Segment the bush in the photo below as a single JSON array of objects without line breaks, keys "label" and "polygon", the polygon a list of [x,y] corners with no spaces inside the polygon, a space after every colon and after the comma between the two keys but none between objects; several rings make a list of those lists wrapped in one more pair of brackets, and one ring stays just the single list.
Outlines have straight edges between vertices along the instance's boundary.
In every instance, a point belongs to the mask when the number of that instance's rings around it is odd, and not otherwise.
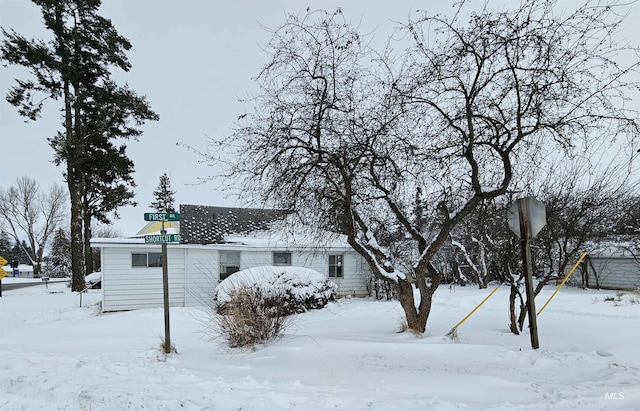
[{"label": "bush", "polygon": [[247,347],[266,342],[279,337],[291,322],[291,314],[324,307],[328,302],[335,299],[336,285],[316,271],[297,267],[260,267],[235,273],[220,283],[216,289],[214,295],[215,321],[217,331],[227,342],[230,347]]},{"label": "bush", "polygon": [[240,285],[239,287],[230,291],[230,301],[226,302],[224,312],[217,314],[216,320],[218,331],[232,348],[243,348],[267,342],[280,336],[290,323],[290,317],[281,314],[280,307],[276,303],[285,299],[278,297],[278,293],[274,293],[267,299],[262,290],[245,285]]},{"label": "bush", "polygon": [[323,275],[316,271],[300,267],[279,267],[265,266],[244,270],[236,273],[221,282],[216,288],[214,298],[218,308],[218,313],[224,313],[227,305],[231,300],[232,293],[243,287],[260,290],[260,295],[264,302],[265,306],[280,315],[289,315],[323,307],[329,302],[335,300],[337,286]]}]

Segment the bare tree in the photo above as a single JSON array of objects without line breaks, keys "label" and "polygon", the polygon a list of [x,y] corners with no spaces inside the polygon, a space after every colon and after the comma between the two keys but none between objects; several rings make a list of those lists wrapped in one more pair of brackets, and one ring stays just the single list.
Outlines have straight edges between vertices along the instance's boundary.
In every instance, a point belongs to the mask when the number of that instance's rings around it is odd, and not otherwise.
[{"label": "bare tree", "polygon": [[[91,229],[94,237],[99,238],[120,238],[124,237],[123,232],[112,225],[106,224],[93,225]],[[97,248],[91,248],[90,250],[92,254],[92,259],[95,263],[93,267],[91,272],[97,271],[101,271],[101,249]]]},{"label": "bare tree", "polygon": [[623,234],[640,236],[640,189],[635,194],[630,196],[621,204],[620,211],[621,211],[616,222],[616,229],[618,233]]},{"label": "bare tree", "polygon": [[[228,142],[238,148],[230,175],[243,179],[245,193],[255,193],[263,203],[296,212],[304,224],[345,233],[350,245],[365,258],[374,275],[392,285],[405,312],[408,329],[424,333],[433,295],[443,277],[433,263],[454,229],[482,203],[506,194],[521,166],[532,167],[541,155],[570,155],[575,142],[625,134],[637,139],[639,131],[636,114],[620,109],[624,91],[632,86],[624,76],[638,67],[637,60],[628,68],[616,64],[611,58],[624,50],[611,37],[620,20],[613,8],[590,3],[563,19],[553,9],[554,1],[526,0],[514,11],[491,11],[486,8],[470,14],[469,20],[425,15],[403,27],[411,44],[400,60],[392,58],[391,48],[382,53],[373,53],[357,30],[344,21],[340,13],[310,12],[303,19],[292,15],[274,34],[266,48],[271,57],[257,79],[261,92],[253,101],[255,110],[242,116],[242,123]],[[423,206],[418,216],[412,197],[420,187]],[[394,239],[394,248],[403,252],[394,255],[387,239]],[[466,3],[461,4],[457,17],[462,16]],[[210,150],[211,161],[221,160]]]},{"label": "bare tree", "polygon": [[639,187],[639,182],[632,179],[626,167],[615,160],[601,171],[595,172],[590,161],[578,161],[563,170],[556,170],[543,182],[538,196],[546,205],[548,223],[541,235],[542,248],[544,252],[543,265],[545,272],[544,281],[539,282],[538,289],[547,282],[561,277],[585,249],[585,243],[613,234],[616,216],[624,212],[625,203]]},{"label": "bare tree", "polygon": [[64,221],[65,217],[66,198],[64,189],[55,183],[47,193],[40,192],[38,183],[30,177],[24,176],[16,179],[16,184],[6,189],[0,189],[0,219],[9,228],[9,232],[18,244],[22,235],[26,237],[31,251],[29,257],[34,267],[34,276],[39,277],[41,270],[41,264],[45,248],[50,237],[61,225]]},{"label": "bare tree", "polygon": [[486,288],[489,281],[495,280],[502,281],[504,276],[505,254],[513,254],[505,250],[511,246],[511,237],[506,226],[505,209],[508,208],[505,201],[498,201],[482,202],[476,210],[465,219],[465,223],[455,228],[450,235],[452,244],[455,248],[457,256],[461,256],[465,266],[469,268],[469,272],[472,276],[469,280],[478,284],[479,288]]}]

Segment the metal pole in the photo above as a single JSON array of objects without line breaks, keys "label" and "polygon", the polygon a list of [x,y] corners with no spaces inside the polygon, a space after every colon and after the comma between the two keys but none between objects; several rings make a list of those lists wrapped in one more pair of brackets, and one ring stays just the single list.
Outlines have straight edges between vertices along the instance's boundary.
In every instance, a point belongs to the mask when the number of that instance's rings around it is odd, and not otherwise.
[{"label": "metal pole", "polygon": [[[161,245],[162,251],[162,264],[163,286],[164,308],[165,341],[164,348],[165,353],[168,354],[171,352],[170,327],[169,306],[168,274],[167,257],[167,243],[163,241]],[[164,225],[164,221],[162,221],[162,225],[161,234],[165,236],[166,232]]]},{"label": "metal pole", "polygon": [[524,199],[520,199],[518,207],[522,249],[523,263],[523,267],[525,271],[525,280],[530,333],[531,345],[533,349],[538,349],[539,345],[535,304],[535,298],[533,288],[533,272],[530,249],[529,220],[528,202]]}]

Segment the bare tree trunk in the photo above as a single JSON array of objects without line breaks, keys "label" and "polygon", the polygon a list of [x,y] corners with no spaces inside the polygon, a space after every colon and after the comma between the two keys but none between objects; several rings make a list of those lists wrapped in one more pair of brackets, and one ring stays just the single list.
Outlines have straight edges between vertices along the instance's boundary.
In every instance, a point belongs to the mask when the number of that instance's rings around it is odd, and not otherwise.
[{"label": "bare tree trunk", "polygon": [[82,291],[85,287],[84,254],[82,224],[83,226],[82,211],[82,198],[80,184],[76,179],[74,167],[69,159],[67,165],[67,181],[70,193],[71,211],[71,254],[72,276],[72,291]]},{"label": "bare tree trunk", "polygon": [[[593,265],[592,262],[590,258],[588,258],[588,264],[591,269],[593,272],[594,277],[595,281],[596,289],[600,290],[600,278],[599,274]],[[588,268],[587,270],[587,279],[588,277]]]},{"label": "bare tree trunk", "polygon": [[80,178],[81,172],[78,168],[78,152],[80,148],[78,142],[79,125],[77,123],[79,117],[75,117],[76,123],[74,126],[74,115],[71,104],[72,99],[69,82],[65,81],[64,89],[65,99],[65,130],[67,143],[71,151],[66,160],[67,165],[66,176],[70,197],[70,225],[71,247],[72,291],[78,292],[84,290],[85,286],[85,280],[82,224],[83,226],[82,212],[83,200],[81,183]]},{"label": "bare tree trunk", "polygon": [[84,205],[83,216],[84,238],[84,250],[85,268],[87,274],[94,272],[93,255],[92,249],[90,245],[90,240],[92,236],[91,229],[91,216],[89,212],[89,207],[86,200],[86,194],[83,200]]},{"label": "bare tree trunk", "polygon": [[520,313],[518,319],[518,326],[520,331],[522,331],[523,330],[524,322],[526,318],[527,312],[527,306],[528,302],[523,303],[525,304],[521,304],[520,309]]},{"label": "bare tree trunk", "polygon": [[[415,289],[412,283],[405,279],[399,279],[396,287],[399,301],[404,311],[407,323],[407,327],[414,332],[419,333],[425,333],[427,321],[429,317],[432,304],[432,297],[440,282],[440,278],[434,278],[432,286],[427,286],[425,282],[418,286],[420,294],[420,302],[417,307],[414,296]],[[424,281],[424,279],[419,279],[416,281]]]},{"label": "bare tree trunk", "polygon": [[518,295],[518,290],[514,283],[510,283],[510,296],[509,305],[510,327],[510,331],[518,336],[520,333],[516,320],[515,307],[515,302]]},{"label": "bare tree trunk", "polygon": [[399,301],[404,311],[408,329],[418,333],[424,333],[426,326],[426,321],[429,313],[420,313],[416,307],[414,297],[414,287],[407,279],[399,279],[397,284],[398,296]]},{"label": "bare tree trunk", "polygon": [[33,266],[34,272],[34,278],[37,278],[41,276],[42,270],[42,265],[41,263],[43,259],[44,249],[44,247],[38,247],[38,249],[33,251],[36,256],[35,262]]}]

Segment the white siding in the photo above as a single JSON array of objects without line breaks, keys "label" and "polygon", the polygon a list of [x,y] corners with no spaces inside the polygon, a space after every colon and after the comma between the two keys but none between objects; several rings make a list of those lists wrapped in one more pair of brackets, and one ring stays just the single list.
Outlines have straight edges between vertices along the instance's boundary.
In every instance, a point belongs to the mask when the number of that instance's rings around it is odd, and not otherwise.
[{"label": "white siding", "polygon": [[[367,287],[370,276],[370,272],[364,261],[358,254],[353,251],[349,251],[344,250],[324,250],[292,251],[292,265],[304,267],[312,269],[321,273],[328,277],[329,273],[329,255],[335,255],[340,254],[344,255],[343,268],[343,278],[331,278],[338,286],[338,296],[352,295],[357,296],[364,296],[368,295]],[[264,265],[272,265],[272,255],[273,251],[259,251],[243,250],[241,253],[241,268],[244,269]]]},{"label": "white siding", "polygon": [[[343,278],[331,278],[338,286],[338,294],[341,296],[349,295],[364,296],[368,295],[368,284],[370,276],[370,272],[364,261],[355,251],[344,250],[332,250],[328,251],[324,250],[292,251],[292,265],[309,268],[317,271],[328,277],[329,273],[329,255],[342,254],[344,257]],[[241,270],[266,265],[272,265],[273,261],[273,251],[284,252],[289,250],[261,250],[233,248],[227,248],[224,250],[233,250],[240,251],[240,266]],[[217,257],[212,266],[217,267]],[[189,272],[189,278],[191,278],[191,272]]]},{"label": "white siding", "polygon": [[208,304],[214,289],[218,283],[219,277],[219,266],[218,251],[212,249],[190,248],[186,248],[185,266],[187,274],[185,289],[186,287],[185,306],[205,306]]},{"label": "white siding", "polygon": [[627,290],[640,289],[640,264],[631,257],[627,258],[621,257],[590,257],[592,267],[588,271],[588,284],[590,288],[596,288],[599,284],[600,288]]},{"label": "white siding", "polygon": [[[268,265],[268,266],[272,265],[273,259],[272,255],[272,251],[258,250],[240,250],[240,269],[242,270],[255,267]],[[292,253],[292,257],[293,263],[292,265],[296,265],[294,253]]]},{"label": "white siding", "polygon": [[[102,248],[102,271],[103,311],[127,310],[141,308],[161,307],[163,302],[162,267],[132,267],[131,260],[131,253],[160,252],[160,247],[137,247],[133,248]],[[167,257],[168,265],[169,299],[170,306],[183,306],[185,302],[185,290],[184,249],[175,249],[169,248]]]},{"label": "white siding", "polygon": [[[219,280],[219,251],[240,251],[240,268],[244,269],[266,265],[272,265],[272,250],[259,249],[242,246],[218,245],[181,245],[168,248],[169,293],[171,306],[206,306]],[[131,267],[131,253],[160,252],[160,247],[138,243],[132,244],[118,243],[116,244],[100,244],[102,251],[102,265],[103,311],[112,311],[159,307],[163,307],[162,267]],[[292,265],[313,269],[328,277],[329,269],[329,254],[343,254],[343,278],[331,278],[338,286],[338,296],[348,295],[363,296],[368,294],[370,271],[360,256],[351,249],[326,249],[322,250],[292,250]],[[290,250],[280,249],[275,251],[283,252]]]},{"label": "white siding", "polygon": [[329,255],[338,255],[340,254],[344,256],[343,265],[343,277],[339,278],[334,277],[329,278],[338,285],[338,296],[344,296],[348,295],[357,296],[364,296],[368,295],[367,287],[370,276],[370,272],[364,261],[358,254],[353,251],[341,250],[295,252],[292,256],[292,265],[306,267],[322,273],[328,278],[329,276]]},{"label": "white siding", "polygon": [[[343,278],[331,278],[338,286],[338,296],[352,295],[357,296],[368,296],[368,284],[370,273],[363,259],[354,252],[342,251],[329,252],[310,252],[292,251],[292,265],[313,269],[327,276],[329,271],[328,262],[328,254],[344,254]],[[201,306],[206,305],[219,281],[219,250],[210,248],[204,249],[198,249],[188,248],[186,252],[185,264],[187,273],[185,286],[186,290],[185,301],[185,306]],[[244,249],[225,248],[226,251],[240,251],[240,266],[241,270],[260,266],[271,265],[273,261],[272,257],[273,251]],[[286,250],[277,250],[281,252]]]}]

